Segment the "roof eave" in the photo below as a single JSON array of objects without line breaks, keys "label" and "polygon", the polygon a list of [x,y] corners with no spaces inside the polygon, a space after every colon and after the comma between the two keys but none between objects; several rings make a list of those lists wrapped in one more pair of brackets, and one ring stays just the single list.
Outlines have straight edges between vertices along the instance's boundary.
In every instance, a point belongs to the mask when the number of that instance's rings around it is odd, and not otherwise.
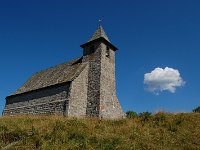
[{"label": "roof eave", "polygon": [[92,44],[93,43],[98,42],[96,41],[101,41],[110,46],[114,51],[118,50],[118,48],[116,47],[108,41],[103,37],[99,37],[101,38],[98,38],[92,41],[87,42],[87,43],[80,45],[81,48],[85,48],[84,47]]},{"label": "roof eave", "polygon": [[45,89],[57,86],[70,83],[72,81],[67,81],[65,82],[56,84],[44,87],[37,89],[29,91],[16,94],[10,95],[5,98],[7,100],[9,98],[16,97],[17,96],[24,95],[30,93],[31,93]]}]

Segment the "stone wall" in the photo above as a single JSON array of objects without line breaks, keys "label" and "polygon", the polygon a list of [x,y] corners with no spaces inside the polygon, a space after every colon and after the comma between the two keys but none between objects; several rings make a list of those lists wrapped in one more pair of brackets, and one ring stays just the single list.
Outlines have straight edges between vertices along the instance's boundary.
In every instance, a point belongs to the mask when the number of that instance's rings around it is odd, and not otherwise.
[{"label": "stone wall", "polygon": [[113,50],[109,47],[102,43],[101,46],[101,67],[100,86],[100,117],[107,118],[120,118],[124,117],[124,114],[122,110],[116,95],[116,89],[115,70],[115,51]]},{"label": "stone wall", "polygon": [[88,64],[84,69],[79,75],[71,84],[69,97],[69,101],[68,116],[81,117],[85,116],[86,114],[87,102],[88,80]]},{"label": "stone wall", "polygon": [[[98,41],[89,45],[84,48],[84,54],[83,61],[89,63],[88,82],[88,90],[87,95],[88,93],[87,104],[87,108],[86,112],[87,116],[90,116],[106,118],[120,118],[124,117],[124,114],[122,110],[116,95],[116,91],[115,70],[115,51],[102,42]],[[91,48],[94,48],[95,50],[91,50]]]},{"label": "stone wall", "polygon": [[[78,61],[83,67],[79,73],[66,84],[62,84],[56,85],[17,95],[13,96],[7,97],[6,104],[4,111],[4,115],[29,114],[60,114],[68,116],[73,116],[77,117],[88,116],[106,118],[121,118],[125,116],[122,110],[116,95],[115,67],[115,51],[111,48],[107,42],[101,40],[97,40],[84,46],[84,50],[82,62]],[[67,72],[64,71],[63,74]]]},{"label": "stone wall", "polygon": [[8,97],[6,100],[6,105],[4,111],[4,115],[10,115],[29,114],[62,114],[66,115],[66,114],[68,107],[68,99],[67,99],[69,91],[69,84],[65,83],[67,84],[58,85],[50,87],[48,87],[44,89],[31,92],[24,94]]},{"label": "stone wall", "polygon": [[[97,42],[84,48],[84,53],[83,62],[87,62],[89,64],[88,81],[87,99],[87,104],[86,115],[89,116],[95,117],[99,117],[99,113],[100,95],[100,79],[101,61],[101,49],[100,42]],[[91,47],[95,49],[94,50],[92,53],[91,51]]]}]

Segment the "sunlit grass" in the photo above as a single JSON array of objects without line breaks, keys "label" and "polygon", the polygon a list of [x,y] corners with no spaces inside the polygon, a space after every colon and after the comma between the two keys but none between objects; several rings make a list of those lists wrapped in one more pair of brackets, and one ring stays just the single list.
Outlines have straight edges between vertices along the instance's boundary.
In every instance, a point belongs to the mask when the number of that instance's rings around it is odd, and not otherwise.
[{"label": "sunlit grass", "polygon": [[18,143],[12,146],[11,149],[43,149],[47,150],[78,149],[82,150],[83,149],[117,149],[121,150],[136,149],[188,149],[193,150],[200,149],[200,113],[174,114],[160,112],[153,115],[145,114],[128,119],[118,120],[100,120],[96,118],[85,118],[81,119],[73,118],[68,118],[60,116],[26,116],[4,117],[0,117],[0,149],[12,143],[17,141]]}]

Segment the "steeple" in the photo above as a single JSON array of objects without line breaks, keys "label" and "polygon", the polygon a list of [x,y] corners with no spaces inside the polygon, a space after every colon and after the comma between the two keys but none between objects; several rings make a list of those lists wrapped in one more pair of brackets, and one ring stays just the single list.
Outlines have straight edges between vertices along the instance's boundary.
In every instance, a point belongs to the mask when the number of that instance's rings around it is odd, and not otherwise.
[{"label": "steeple", "polygon": [[117,49],[114,45],[110,42],[108,37],[103,29],[104,28],[100,25],[91,37],[85,44],[81,45],[83,49],[83,57],[82,62],[88,64],[88,73],[87,80],[88,78],[87,89],[87,100],[86,115],[89,116],[107,118],[112,117],[110,114],[114,115],[117,118],[123,117],[123,112],[117,98],[116,93],[115,69],[115,53]]},{"label": "steeple", "polygon": [[95,40],[101,37],[105,39],[109,42],[110,42],[108,37],[105,32],[102,26],[100,25],[98,28],[89,40],[88,42]]},{"label": "steeple", "polygon": [[102,26],[100,25],[88,41],[84,44],[80,45],[80,47],[84,48],[89,45],[92,45],[97,42],[102,42],[107,45],[113,50],[115,51],[119,49],[113,45],[110,41],[104,30]]}]

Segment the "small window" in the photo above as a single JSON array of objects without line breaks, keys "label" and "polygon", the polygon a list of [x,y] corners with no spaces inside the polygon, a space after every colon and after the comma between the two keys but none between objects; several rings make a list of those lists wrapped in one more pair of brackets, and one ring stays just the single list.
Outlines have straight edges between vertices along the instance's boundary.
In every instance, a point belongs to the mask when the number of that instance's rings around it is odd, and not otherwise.
[{"label": "small window", "polygon": [[95,51],[95,49],[94,45],[90,47],[90,53],[94,53]]},{"label": "small window", "polygon": [[110,49],[107,45],[106,50],[106,57],[110,57]]}]

